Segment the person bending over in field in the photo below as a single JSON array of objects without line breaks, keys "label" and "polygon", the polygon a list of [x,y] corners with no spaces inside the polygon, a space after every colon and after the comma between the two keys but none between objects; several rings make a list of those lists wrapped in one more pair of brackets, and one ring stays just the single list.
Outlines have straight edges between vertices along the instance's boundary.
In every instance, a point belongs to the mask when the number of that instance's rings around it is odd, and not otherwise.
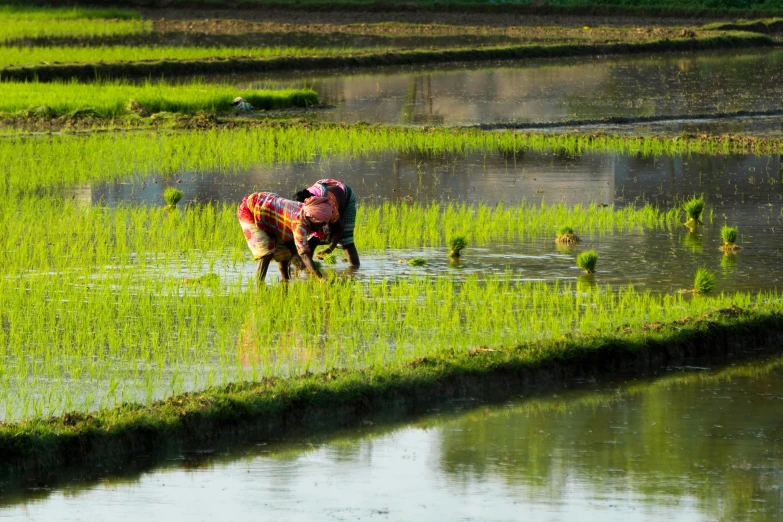
[{"label": "person bending over in field", "polygon": [[[337,246],[343,249],[351,266],[356,267],[360,266],[359,256],[355,246],[353,237],[356,218],[356,199],[352,189],[340,181],[333,179],[323,179],[318,181],[313,185],[296,193],[294,199],[301,202],[311,197],[326,197],[338,207],[338,213],[329,224],[330,239],[328,247],[318,253],[317,257],[321,258],[326,254],[330,254]],[[316,237],[324,240],[325,234],[316,232]]]},{"label": "person bending over in field", "polygon": [[313,263],[311,248],[308,244],[308,236],[316,232],[320,232],[323,226],[333,220],[333,215],[338,212],[335,203],[326,197],[311,197],[302,202],[291,201],[271,192],[259,192],[247,196],[238,207],[238,218],[246,240],[253,255],[258,262],[256,274],[259,283],[264,281],[269,264],[273,258],[278,262],[282,279],[288,281],[290,274],[290,262],[294,251],[301,259],[308,271],[320,279],[323,277]]}]

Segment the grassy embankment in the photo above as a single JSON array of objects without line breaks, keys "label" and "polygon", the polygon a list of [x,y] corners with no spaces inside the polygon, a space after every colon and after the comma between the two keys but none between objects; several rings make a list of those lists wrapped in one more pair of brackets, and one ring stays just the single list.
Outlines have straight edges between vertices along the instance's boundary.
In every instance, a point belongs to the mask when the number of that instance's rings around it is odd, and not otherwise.
[{"label": "grassy embankment", "polygon": [[[199,7],[265,8],[336,10],[342,9],[380,11],[407,11],[426,10],[474,12],[512,12],[530,14],[591,15],[708,16],[750,16],[774,13],[783,13],[783,2],[779,0],[601,0],[594,1],[582,0],[551,0],[542,5],[532,0],[517,0],[500,4],[489,0],[414,0],[403,4],[390,0],[242,0],[229,3],[223,0],[180,0],[172,4],[186,8]],[[80,0],[79,5],[89,6],[118,5],[107,0]],[[172,7],[171,2],[160,0],[149,0],[143,4],[147,7]],[[72,0],[49,0],[48,5],[72,5]],[[138,2],[118,2],[133,7],[138,7]],[[18,4],[19,0],[6,0],[12,4]]]},{"label": "grassy embankment", "polygon": [[[88,84],[73,82],[40,83],[36,82],[0,82],[0,115],[36,118],[53,118],[65,115],[85,118],[114,118],[129,114],[148,115],[162,112],[195,113],[200,111],[217,112],[227,112],[232,110],[231,102],[237,96],[241,96],[257,110],[284,109],[294,107],[306,107],[318,104],[318,94],[308,89],[268,90],[240,90],[233,86],[195,82],[177,85],[160,82],[137,85],[120,82],[104,82]],[[137,105],[128,106],[132,99]]]}]

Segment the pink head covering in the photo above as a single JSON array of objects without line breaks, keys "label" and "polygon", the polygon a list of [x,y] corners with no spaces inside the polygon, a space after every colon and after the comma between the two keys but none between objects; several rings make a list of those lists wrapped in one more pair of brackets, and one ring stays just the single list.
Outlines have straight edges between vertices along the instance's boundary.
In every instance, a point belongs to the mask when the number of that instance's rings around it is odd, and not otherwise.
[{"label": "pink head covering", "polygon": [[339,216],[339,212],[334,201],[329,198],[323,197],[310,197],[305,200],[303,208],[303,213],[308,219],[318,221],[322,223],[330,223],[335,215]]}]

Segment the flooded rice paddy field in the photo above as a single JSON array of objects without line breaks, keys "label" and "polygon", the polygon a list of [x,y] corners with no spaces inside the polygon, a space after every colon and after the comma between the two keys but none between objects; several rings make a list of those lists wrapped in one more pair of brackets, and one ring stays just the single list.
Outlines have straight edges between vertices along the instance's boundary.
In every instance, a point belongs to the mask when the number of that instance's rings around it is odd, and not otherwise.
[{"label": "flooded rice paddy field", "polygon": [[[560,154],[521,151],[515,155],[493,153],[437,156],[391,153],[347,160],[314,158],[312,162],[275,166],[258,166],[228,177],[218,173],[182,173],[163,179],[151,176],[120,182],[78,186],[65,192],[89,205],[132,203],[154,206],[162,204],[162,190],[173,183],[184,192],[184,204],[213,203],[235,204],[251,191],[268,190],[287,196],[319,178],[330,177],[341,179],[354,188],[364,206],[387,202],[495,204],[514,205],[524,202],[573,205],[606,204],[619,208],[649,202],[665,210],[679,205],[694,194],[704,194],[706,203],[705,226],[694,234],[684,227],[584,236],[577,249],[558,248],[554,241],[554,222],[551,237],[545,235],[515,243],[502,243],[489,246],[470,246],[458,264],[450,264],[442,249],[414,249],[361,252],[362,267],[354,277],[365,278],[447,274],[451,276],[511,272],[516,280],[576,279],[581,273],[574,263],[575,252],[594,247],[601,257],[595,278],[599,283],[628,284],[666,293],[688,287],[695,269],[702,265],[721,273],[719,290],[760,290],[782,286],[783,260],[781,233],[783,229],[783,165],[780,156],[726,155],[635,156],[611,153]],[[726,223],[739,227],[741,251],[732,257],[721,255],[720,227]],[[227,282],[252,276],[254,265],[248,260],[245,264],[224,266],[220,274]],[[413,268],[402,262],[418,256],[429,260],[425,267]],[[334,269],[341,274],[347,266],[343,261]]]},{"label": "flooded rice paddy field", "polygon": [[[637,56],[554,59],[474,64],[379,69],[371,71],[295,73],[247,77],[232,80],[244,87],[250,84],[260,87],[301,87],[304,82],[318,92],[322,103],[334,105],[334,109],[322,111],[316,118],[326,121],[383,123],[410,125],[462,125],[586,120],[614,117],[630,117],[780,110],[783,96],[783,82],[780,75],[783,50],[740,50],[703,53],[678,53]],[[675,125],[666,132],[681,132]]]},{"label": "flooded rice paddy field", "polygon": [[656,380],[617,385],[581,383],[578,391],[553,390],[488,406],[470,400],[456,401],[404,425],[385,424],[380,417],[328,438],[316,436],[280,443],[260,438],[243,447],[203,447],[174,456],[162,466],[142,471],[130,469],[107,478],[101,469],[82,470],[75,482],[46,482],[0,488],[5,520],[81,520],[87,518],[131,520],[155,515],[182,521],[247,517],[274,520],[567,520],[778,521],[783,508],[780,486],[783,472],[783,437],[778,414],[783,396],[783,360],[773,359],[721,370],[693,369]]}]

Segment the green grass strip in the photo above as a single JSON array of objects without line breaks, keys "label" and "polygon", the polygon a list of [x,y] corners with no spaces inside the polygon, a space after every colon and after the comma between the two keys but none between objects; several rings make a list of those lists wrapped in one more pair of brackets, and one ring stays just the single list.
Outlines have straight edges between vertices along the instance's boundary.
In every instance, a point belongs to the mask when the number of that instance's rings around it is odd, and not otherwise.
[{"label": "green grass strip", "polygon": [[314,91],[306,89],[266,90],[241,90],[233,86],[198,82],[178,85],[160,82],[137,85],[121,82],[103,82],[88,84],[73,82],[40,83],[36,82],[0,82],[0,113],[11,114],[26,110],[28,116],[37,117],[42,115],[51,117],[64,115],[80,109],[90,109],[93,117],[118,117],[129,113],[128,103],[133,99],[149,113],[168,112],[185,113],[231,111],[231,101],[237,96],[241,96],[255,108],[265,110],[318,105],[318,96]]},{"label": "green grass strip", "polygon": [[94,47],[42,46],[8,46],[0,48],[0,68],[19,66],[35,66],[40,63],[56,65],[60,64],[137,62],[171,60],[192,61],[230,58],[248,60],[262,60],[279,57],[341,57],[359,55],[371,55],[386,52],[391,48],[357,49],[341,47],[303,47],[281,46],[251,47],[194,47],[172,46],[98,46]]},{"label": "green grass strip", "polygon": [[466,396],[511,393],[542,381],[568,381],[574,378],[601,377],[619,371],[640,373],[659,370],[683,360],[713,362],[757,352],[758,347],[779,346],[783,327],[783,312],[778,305],[744,309],[730,308],[663,325],[529,343],[506,349],[483,348],[470,351],[458,350],[406,363],[283,379],[271,378],[180,395],[146,406],[128,404],[91,415],[69,414],[62,417],[0,424],[0,461],[6,469],[39,468],[67,465],[82,465],[106,458],[150,453],[178,444],[211,441],[223,435],[247,432],[257,436],[282,436],[295,429],[345,425],[392,404],[399,409],[414,410],[438,400]]},{"label": "green grass strip", "polygon": [[[0,42],[29,38],[72,36],[77,37],[97,37],[136,34],[152,30],[152,23],[140,19],[139,13],[125,9],[44,8],[19,5],[0,6]],[[2,50],[0,54],[4,56],[8,51]]]},{"label": "green grass strip", "polygon": [[683,38],[611,44],[583,44],[535,45],[425,50],[395,51],[338,56],[303,57],[291,56],[263,59],[248,59],[232,58],[221,60],[163,60],[154,62],[102,63],[78,65],[38,65],[30,67],[8,67],[0,71],[0,79],[48,81],[73,78],[92,80],[97,77],[108,78],[141,77],[167,75],[221,74],[260,72],[288,70],[305,70],[353,67],[366,67],[492,60],[500,60],[660,52],[771,46],[777,45],[776,41],[767,35],[744,32],[729,32],[692,38]]}]

